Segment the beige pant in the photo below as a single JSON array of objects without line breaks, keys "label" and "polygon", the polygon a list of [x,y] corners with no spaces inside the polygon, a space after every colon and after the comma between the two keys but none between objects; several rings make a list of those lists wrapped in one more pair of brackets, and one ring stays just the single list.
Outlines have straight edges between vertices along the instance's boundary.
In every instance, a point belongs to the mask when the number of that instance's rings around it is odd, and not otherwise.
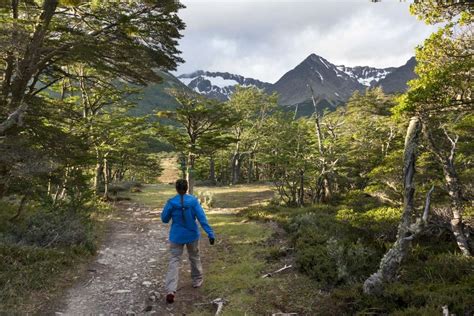
[{"label": "beige pant", "polygon": [[202,267],[199,254],[199,240],[195,240],[197,241],[191,243],[185,244],[176,244],[170,241],[170,252],[171,254],[169,264],[168,272],[166,278],[166,288],[168,293],[177,291],[179,276],[179,270],[184,247],[186,245],[187,250],[191,267],[191,276],[193,285],[199,284],[202,280]]}]

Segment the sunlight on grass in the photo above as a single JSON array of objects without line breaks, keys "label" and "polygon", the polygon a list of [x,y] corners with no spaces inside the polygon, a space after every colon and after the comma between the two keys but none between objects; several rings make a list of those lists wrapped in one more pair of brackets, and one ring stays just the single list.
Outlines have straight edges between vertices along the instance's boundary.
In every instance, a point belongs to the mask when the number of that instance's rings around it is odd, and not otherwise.
[{"label": "sunlight on grass", "polygon": [[165,204],[167,200],[175,195],[176,193],[174,185],[164,184],[146,184],[141,189],[142,192],[131,193],[131,192],[122,193],[121,196],[126,198],[130,198],[134,202],[138,202],[152,208],[162,208]]},{"label": "sunlight on grass", "polygon": [[211,195],[213,200],[212,207],[219,208],[230,208],[247,207],[253,205],[264,203],[273,198],[274,192],[271,186],[267,185],[258,184],[256,185],[240,185],[217,187],[200,187],[196,188],[197,194],[203,193],[209,195]]}]

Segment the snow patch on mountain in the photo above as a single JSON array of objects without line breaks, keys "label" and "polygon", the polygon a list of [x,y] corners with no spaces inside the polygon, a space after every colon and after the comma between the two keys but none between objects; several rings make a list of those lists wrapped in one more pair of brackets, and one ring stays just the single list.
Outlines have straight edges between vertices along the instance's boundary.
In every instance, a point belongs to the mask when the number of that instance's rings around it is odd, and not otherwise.
[{"label": "snow patch on mountain", "polygon": [[268,83],[262,82],[258,80],[224,72],[212,72],[200,70],[190,74],[185,74],[178,76],[178,79],[190,88],[199,93],[206,96],[224,101],[229,99],[231,94],[234,92],[237,85],[245,87],[255,86],[260,89],[267,89],[272,85]]},{"label": "snow patch on mountain", "polygon": [[395,69],[393,68],[386,68],[382,69],[365,66],[347,67],[343,65],[338,65],[340,66],[336,66],[337,70],[344,73],[350,77],[357,80],[360,83],[365,86],[372,86],[379,81],[383,79],[390,73]]},{"label": "snow patch on mountain", "polygon": [[212,86],[216,86],[221,88],[238,85],[240,83],[235,80],[231,79],[227,79],[220,77],[203,76],[201,77],[210,81]]}]

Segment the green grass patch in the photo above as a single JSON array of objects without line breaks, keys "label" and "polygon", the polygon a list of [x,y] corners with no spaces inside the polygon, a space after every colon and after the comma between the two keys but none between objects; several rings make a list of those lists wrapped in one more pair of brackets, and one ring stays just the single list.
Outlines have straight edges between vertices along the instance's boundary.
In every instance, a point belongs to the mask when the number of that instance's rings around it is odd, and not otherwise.
[{"label": "green grass patch", "polygon": [[[68,276],[78,265],[86,261],[91,253],[82,247],[77,247],[61,249],[43,248],[29,246],[7,245],[0,245],[0,311],[4,312],[11,311],[32,312],[52,293],[63,287]],[[35,297],[42,297],[42,300],[32,299]]]},{"label": "green grass patch", "polygon": [[49,209],[36,203],[31,203],[15,221],[10,220],[16,212],[18,206],[14,203],[4,201],[0,201],[0,265],[0,311],[8,313],[18,312],[23,313],[29,312],[34,313],[62,290],[70,285],[74,274],[78,272],[78,267],[88,261],[94,253],[97,246],[97,238],[104,227],[97,219],[105,215],[106,210],[111,211],[104,205],[100,205],[92,202],[76,210],[58,207]]},{"label": "green grass patch", "polygon": [[148,206],[154,208],[161,208],[164,206],[168,199],[176,195],[176,191],[174,185],[164,184],[149,184],[141,186],[141,192],[122,192],[118,195],[121,197],[128,198],[134,201]]},{"label": "green grass patch", "polygon": [[[261,223],[246,220],[242,216],[233,213],[213,212],[208,215],[210,223],[214,228],[220,241],[210,250],[212,254],[211,263],[206,274],[205,291],[210,300],[221,296],[230,302],[224,307],[224,315],[266,315],[278,312],[297,312],[301,314],[312,314],[319,298],[317,293],[319,289],[314,281],[303,275],[291,271],[269,278],[261,278],[264,274],[276,270],[284,265],[275,255],[275,247],[271,246],[275,237],[273,228]],[[195,312],[196,315],[214,315],[211,310],[202,309]]]},{"label": "green grass patch", "polygon": [[196,194],[199,196],[205,196],[211,199],[209,206],[216,208],[233,208],[246,207],[267,202],[274,197],[274,192],[271,186],[259,184],[254,184],[252,185],[238,185],[214,187],[196,187]]}]

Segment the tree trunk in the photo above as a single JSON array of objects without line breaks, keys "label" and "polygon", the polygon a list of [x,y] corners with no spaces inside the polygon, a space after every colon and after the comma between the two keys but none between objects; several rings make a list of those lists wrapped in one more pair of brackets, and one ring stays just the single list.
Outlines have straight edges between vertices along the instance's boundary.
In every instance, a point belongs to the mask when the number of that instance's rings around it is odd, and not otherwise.
[{"label": "tree trunk", "polygon": [[442,165],[445,179],[445,183],[447,187],[449,196],[450,196],[452,203],[452,218],[450,224],[458,246],[464,256],[472,256],[472,252],[469,245],[468,239],[463,229],[462,212],[463,214],[463,200],[461,186],[459,182],[459,178],[452,162],[453,161],[447,161]]},{"label": "tree trunk", "polygon": [[429,125],[426,122],[423,126],[425,135],[428,141],[428,147],[441,165],[443,171],[446,187],[451,200],[451,206],[452,218],[450,224],[458,246],[464,256],[472,256],[472,250],[469,244],[468,239],[464,231],[463,226],[462,214],[464,209],[464,201],[461,183],[455,167],[455,160],[456,148],[458,137],[451,138],[448,133],[444,131],[447,138],[451,145],[451,150],[448,156],[436,144],[431,133]]},{"label": "tree trunk", "polygon": [[27,192],[23,197],[20,202],[20,204],[16,214],[9,220],[12,221],[13,221],[19,218],[21,215],[27,203],[28,197],[29,199],[30,192]]},{"label": "tree trunk", "polygon": [[256,181],[260,181],[260,175],[261,177],[260,168],[260,164],[259,166],[258,161],[255,161],[254,165],[255,171],[255,179]]},{"label": "tree trunk", "polygon": [[189,153],[188,158],[187,170],[186,175],[186,179],[188,182],[188,193],[193,195],[194,191],[195,180],[194,177],[195,156],[193,153]]},{"label": "tree trunk", "polygon": [[[407,255],[411,242],[421,227],[421,221],[417,221],[417,226],[411,226],[414,209],[414,195],[415,189],[413,180],[415,173],[416,153],[419,141],[421,129],[421,123],[419,117],[413,117],[410,121],[405,139],[404,160],[404,208],[402,218],[398,228],[397,239],[391,249],[385,254],[380,263],[378,271],[372,275],[364,282],[363,289],[366,294],[375,295],[382,294],[384,285],[387,282],[393,281],[397,275],[401,264]],[[429,209],[429,198],[424,209]],[[427,211],[425,211],[426,215],[423,216],[423,220],[426,221]]]},{"label": "tree trunk", "polygon": [[253,181],[254,177],[254,164],[255,156],[253,152],[251,152],[249,156],[249,163],[248,176],[247,183],[249,184]]},{"label": "tree trunk", "polygon": [[101,179],[103,171],[103,164],[102,166],[103,160],[101,156],[99,150],[96,146],[95,150],[96,154],[96,166],[94,172],[94,178],[93,185],[94,191],[96,196],[99,196],[101,188]]},{"label": "tree trunk", "polygon": [[332,191],[330,182],[328,178],[328,177],[327,173],[323,178],[322,184],[323,186],[323,201],[326,202],[330,201],[332,197]]},{"label": "tree trunk", "polygon": [[108,200],[109,196],[108,197],[109,185],[110,175],[108,162],[107,157],[107,155],[106,154],[103,160],[103,173],[104,187],[104,191],[103,196],[104,200]]},{"label": "tree trunk", "polygon": [[298,198],[297,205],[301,207],[302,206],[304,205],[304,171],[302,170],[300,170],[300,185],[298,191]]},{"label": "tree trunk", "polygon": [[94,191],[96,195],[99,195],[100,191],[101,179],[103,171],[103,167],[102,163],[98,160],[96,164],[95,170],[94,183]]},{"label": "tree trunk", "polygon": [[239,152],[235,152],[232,158],[232,184],[236,184],[239,182],[240,178],[240,154]]},{"label": "tree trunk", "polygon": [[69,169],[67,166],[66,169],[64,176],[64,180],[62,186],[61,192],[59,196],[59,199],[63,200],[64,199],[66,195],[66,191],[68,184]]},{"label": "tree trunk", "polygon": [[42,12],[40,16],[39,21],[35,26],[35,31],[26,49],[22,59],[17,64],[17,70],[10,85],[1,92],[11,94],[11,98],[10,103],[7,108],[13,111],[6,120],[0,123],[0,134],[4,134],[8,130],[14,126],[22,124],[22,117],[28,107],[24,100],[28,84],[31,80],[37,71],[41,56],[41,49],[52,18],[54,16],[59,0],[45,0],[43,3]]},{"label": "tree trunk", "polygon": [[213,156],[211,156],[210,159],[210,165],[209,180],[214,184],[216,184],[216,178],[215,165],[215,161]]}]

